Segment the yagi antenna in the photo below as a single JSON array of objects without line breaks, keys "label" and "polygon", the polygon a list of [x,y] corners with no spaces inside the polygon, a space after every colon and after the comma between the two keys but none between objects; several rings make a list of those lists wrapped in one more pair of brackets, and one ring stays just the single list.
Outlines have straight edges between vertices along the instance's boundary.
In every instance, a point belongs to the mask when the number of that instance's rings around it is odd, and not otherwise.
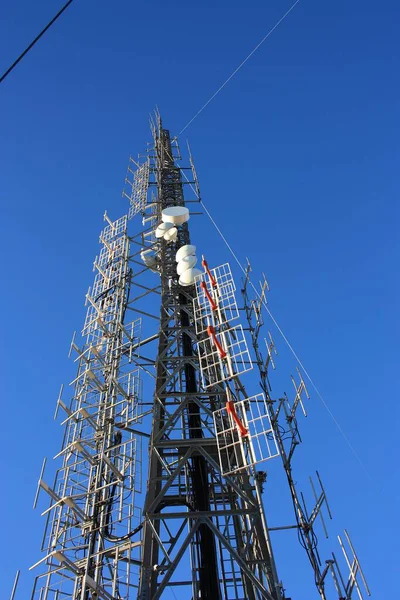
[{"label": "yagi antenna", "polygon": [[294,401],[292,405],[291,411],[292,417],[294,417],[299,404],[305,417],[307,413],[303,403],[302,397],[303,393],[304,393],[308,400],[310,397],[300,370],[297,366],[296,368],[300,381],[298,385],[292,375],[291,379],[296,393]]},{"label": "yagi antenna", "polygon": [[329,537],[322,510],[323,505],[325,505],[329,518],[332,519],[332,516],[325,491],[319,474],[316,470],[316,474],[318,481],[321,490],[318,496],[311,475],[309,479],[310,483],[313,493],[315,501],[315,505],[313,510],[310,515],[310,523],[312,524],[319,515],[321,521],[326,538]]},{"label": "yagi antenna", "polygon": [[276,349],[275,343],[272,337],[272,335],[270,331],[268,331],[269,341],[265,338],[264,339],[268,354],[265,364],[265,370],[268,371],[268,368],[271,363],[272,368],[275,370],[276,368],[273,356],[274,354],[277,355],[278,353]]},{"label": "yagi antenna", "polygon": [[355,586],[360,600],[363,600],[363,596],[361,592],[359,584],[357,580],[357,575],[359,574],[363,583],[368,596],[371,596],[370,590],[363,572],[357,555],[347,530],[344,530],[344,534],[351,552],[348,552],[340,536],[337,536],[349,570],[348,583],[347,581],[346,592],[349,598],[351,596],[351,592]]}]

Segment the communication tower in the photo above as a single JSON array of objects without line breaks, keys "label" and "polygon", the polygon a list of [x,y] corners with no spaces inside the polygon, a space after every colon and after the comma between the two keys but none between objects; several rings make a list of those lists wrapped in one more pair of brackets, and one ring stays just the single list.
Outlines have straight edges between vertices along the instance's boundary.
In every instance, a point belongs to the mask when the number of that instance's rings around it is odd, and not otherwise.
[{"label": "communication tower", "polygon": [[[100,235],[101,249],[94,262],[94,280],[86,295],[87,312],[81,335],[73,337],[70,351],[78,365],[68,402],[60,390],[55,417],[62,415],[64,437],[54,484],[48,484],[43,463],[34,504],[38,504],[39,492],[45,492],[51,501],[43,512],[46,522],[42,545],[44,557],[33,566],[40,568],[30,600],[154,600],[165,598],[204,600],[289,600],[274,557],[271,530],[295,528],[313,570],[317,595],[323,600],[362,598],[361,585],[370,593],[348,533],[338,539],[350,572],[344,579],[335,554],[322,562],[314,529],[318,517],[326,533],[325,519],[331,515],[325,490],[317,472],[318,489],[311,480],[315,506],[310,510],[297,490],[291,460],[301,440],[297,421],[299,409],[305,414],[306,384],[298,369],[292,396],[273,397],[269,381],[270,369],[275,367],[275,345],[271,333],[264,334],[263,309],[269,287],[265,277],[258,291],[251,282],[249,263],[240,290],[242,306],[238,307],[236,286],[229,264],[213,265],[212,256],[201,257],[189,235],[189,219],[201,206],[199,186],[192,158],[188,167],[182,167],[178,143],[163,126],[158,112],[151,124],[153,141],[144,157],[130,160],[123,196],[130,201],[128,213],[114,221],[105,213],[105,227]],[[261,496],[266,482],[265,460],[281,460],[293,505],[294,523],[280,528],[269,528]],[[246,372],[257,368],[261,387],[247,392]],[[142,470],[147,472],[147,484],[142,487]],[[17,578],[10,598],[16,595]],[[293,588],[290,597],[300,600]]]}]

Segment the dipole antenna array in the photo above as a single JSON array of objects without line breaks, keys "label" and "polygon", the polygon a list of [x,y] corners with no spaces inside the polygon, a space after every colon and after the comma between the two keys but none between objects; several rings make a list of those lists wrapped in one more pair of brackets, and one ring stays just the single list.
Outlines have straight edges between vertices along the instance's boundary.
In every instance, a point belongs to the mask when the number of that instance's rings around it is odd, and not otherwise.
[{"label": "dipole antenna array", "polygon": [[[315,523],[319,517],[325,537],[329,538],[325,519],[332,517],[326,493],[319,474],[317,470],[318,492],[311,476],[309,480],[315,505],[309,511],[303,493],[298,491],[293,474],[292,459],[297,448],[302,441],[299,430],[297,414],[299,410],[306,416],[305,399],[309,399],[308,391],[300,369],[296,366],[297,378],[291,376],[294,397],[291,401],[286,393],[276,400],[272,395],[272,388],[269,377],[271,368],[275,370],[275,357],[277,351],[271,332],[267,332],[268,336],[263,339],[265,350],[264,357],[260,345],[260,337],[264,329],[263,306],[267,304],[267,294],[270,290],[268,282],[264,274],[255,298],[251,298],[249,294],[251,267],[248,260],[241,293],[257,369],[260,377],[260,385],[266,400],[266,408],[277,445],[283,468],[285,472],[292,502],[295,524],[272,528],[274,531],[281,530],[294,529],[298,531],[300,543],[306,553],[314,574],[314,580],[321,599],[336,598],[340,600],[351,600],[355,589],[360,600],[363,596],[357,577],[359,575],[369,597],[370,591],[347,530],[345,536],[351,552],[351,560],[339,535],[338,540],[349,568],[348,580],[344,580],[339,564],[334,554],[323,563],[318,550],[318,540],[315,530]],[[326,578],[330,573],[335,591],[334,595],[327,593]]]},{"label": "dipole antenna array", "polygon": [[[33,566],[40,568],[30,600],[156,600],[172,593],[174,597],[207,600],[289,600],[278,574],[270,536],[275,529],[296,528],[311,564],[320,598],[328,599],[327,577],[332,575],[334,599],[351,600],[356,592],[362,599],[361,584],[368,588],[348,532],[339,542],[351,573],[345,582],[335,556],[321,563],[314,528],[318,517],[327,533],[324,517],[332,517],[324,488],[317,472],[318,488],[310,481],[315,503],[310,512],[292,477],[292,457],[301,440],[297,420],[298,409],[305,411],[306,386],[300,372],[293,378],[294,398],[271,398],[270,369],[275,367],[275,344],[269,332],[264,359],[259,343],[263,328],[262,305],[269,287],[264,277],[259,295],[254,301],[249,296],[250,264],[242,288],[243,306],[247,320],[246,331],[241,324],[234,279],[229,264],[210,266],[203,255],[200,269],[187,222],[195,215],[201,192],[191,156],[189,167],[180,167],[180,147],[163,126],[158,111],[150,124],[154,140],[145,155],[130,159],[123,196],[129,200],[129,213],[115,220],[104,214],[105,227],[100,236],[101,249],[94,262],[94,281],[86,296],[87,312],[81,336],[73,336],[70,353],[77,363],[77,372],[67,401],[61,388],[55,416],[63,415],[64,437],[54,482],[48,484],[43,463],[34,504],[42,502],[41,491],[49,497],[49,506],[43,510],[46,522],[42,546],[44,557]],[[262,499],[267,474],[258,465],[279,455],[286,475],[296,520],[293,525],[269,529]],[[259,370],[261,388],[249,396],[243,380],[254,365]],[[147,471],[147,484],[142,488],[142,467]]]}]

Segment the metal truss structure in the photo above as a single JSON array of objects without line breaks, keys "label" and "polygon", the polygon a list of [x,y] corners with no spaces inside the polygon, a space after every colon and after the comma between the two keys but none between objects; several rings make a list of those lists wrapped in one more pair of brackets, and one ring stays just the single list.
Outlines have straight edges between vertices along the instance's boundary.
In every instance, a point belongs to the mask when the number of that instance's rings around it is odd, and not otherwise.
[{"label": "metal truss structure", "polygon": [[141,382],[139,369],[132,359],[140,341],[140,318],[130,321],[125,318],[130,287],[129,242],[126,216],[113,222],[105,214],[107,224],[100,236],[101,250],[94,262],[94,282],[86,297],[88,307],[82,333],[83,343],[78,345],[74,336],[71,347],[77,358],[78,366],[77,377],[72,381],[73,395],[68,407],[60,396],[56,407],[64,412],[65,433],[61,452],[57,456],[62,462],[52,487],[43,480],[43,471],[39,481],[38,492],[42,489],[50,496],[50,507],[44,511],[46,524],[42,547],[47,556],[39,562],[47,565],[44,573],[37,578],[32,598],[45,599],[75,599],[128,597],[134,584],[131,565],[139,564],[140,542],[131,542],[132,537],[140,528],[140,514],[135,508],[134,496],[140,489],[140,470],[141,452],[136,437],[129,434],[129,427],[138,421],[138,409],[141,399]]},{"label": "metal truss structure", "polygon": [[[289,600],[278,575],[270,538],[272,529],[268,526],[261,497],[267,473],[257,470],[259,464],[280,455],[293,502],[296,528],[314,571],[317,589],[322,600],[327,600],[326,578],[331,573],[337,600],[352,600],[355,591],[362,598],[360,578],[370,593],[348,533],[344,532],[348,551],[339,537],[351,575],[345,582],[335,555],[321,565],[313,527],[319,516],[326,531],[322,508],[330,515],[326,495],[318,474],[319,494],[311,481],[316,504],[310,513],[296,490],[290,461],[300,440],[296,413],[308,391],[299,371],[293,403],[285,396],[276,401],[271,398],[269,368],[274,366],[275,345],[269,333],[265,360],[259,346],[267,281],[254,301],[249,296],[250,265],[242,289],[248,332],[239,322],[236,288],[228,263],[211,269],[202,259],[203,272],[187,285],[178,283],[176,252],[191,243],[188,222],[178,223],[176,239],[156,237],[155,230],[163,220],[164,210],[199,203],[200,193],[192,159],[187,169],[180,166],[180,150],[156,113],[156,122],[150,121],[154,140],[143,163],[130,159],[124,195],[130,202],[128,214],[114,221],[104,214],[106,225],[100,236],[101,250],[94,262],[94,283],[86,295],[87,311],[80,341],[74,334],[70,349],[78,365],[69,402],[58,396],[56,414],[63,414],[64,437],[61,452],[55,457],[61,462],[52,485],[46,483],[43,463],[34,505],[38,505],[41,490],[49,496],[49,505],[43,512],[46,522],[42,546],[44,557],[33,566],[40,568],[30,600],[154,600],[171,597],[196,600]],[[256,365],[262,386],[260,392],[249,396],[241,377]],[[142,465],[147,471],[147,485],[142,488]],[[141,451],[145,440],[148,452]]]},{"label": "metal truss structure", "polygon": [[[211,364],[212,346],[208,337],[197,337],[193,313],[194,287],[182,288],[178,283],[175,258],[177,249],[190,243],[188,226],[186,222],[180,228],[176,245],[162,243],[158,251],[161,282],[160,336],[156,362],[156,378],[149,458],[148,484],[143,513],[144,520],[142,564],[138,597],[142,600],[160,599],[167,586],[174,586],[179,596],[208,600],[250,598],[280,599],[282,595],[275,567],[262,508],[259,488],[249,472],[243,472],[232,477],[224,476],[219,463],[213,416],[215,410],[226,405],[228,390],[200,365],[202,351],[207,362]],[[175,164],[169,133],[160,126],[155,133],[158,221],[164,208],[184,205],[183,184],[180,170]]]}]

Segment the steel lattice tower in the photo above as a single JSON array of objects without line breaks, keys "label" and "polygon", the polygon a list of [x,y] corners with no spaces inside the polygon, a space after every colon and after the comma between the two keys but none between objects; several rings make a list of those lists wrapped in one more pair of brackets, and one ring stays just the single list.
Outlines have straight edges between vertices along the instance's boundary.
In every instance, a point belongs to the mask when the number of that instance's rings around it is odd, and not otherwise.
[{"label": "steel lattice tower", "polygon": [[[160,569],[154,568],[161,560],[163,538],[167,551],[175,542],[175,533],[169,535],[169,521],[173,522],[178,531],[188,532],[177,548],[178,554],[190,545],[194,597],[215,600],[221,597],[218,562],[223,569],[229,564],[225,579],[232,579],[241,590],[239,597],[254,598],[259,597],[280,598],[279,585],[265,527],[257,485],[254,489],[246,475],[241,475],[235,489],[223,480],[220,472],[216,439],[205,434],[212,427],[212,411],[226,405],[226,392],[223,387],[217,385],[205,393],[199,382],[199,359],[194,347],[197,342],[193,312],[193,285],[187,291],[178,284],[175,255],[178,248],[191,242],[186,222],[181,228],[176,246],[163,243],[162,250],[160,338],[156,367],[156,384],[150,457],[149,481],[144,512],[145,519],[140,594],[141,600],[159,597],[176,565],[174,561],[164,563]],[[159,212],[168,207],[184,205],[180,168],[175,167],[168,130],[161,129],[156,141],[158,170],[158,184]],[[230,534],[220,535],[224,530]]]},{"label": "steel lattice tower", "polygon": [[[65,403],[60,392],[56,414],[63,409],[65,432],[62,449],[57,456],[62,462],[52,487],[45,482],[43,465],[35,501],[43,489],[50,497],[42,548],[45,553],[32,595],[32,600],[155,600],[164,596],[197,600],[289,600],[278,576],[262,500],[266,475],[256,465],[280,454],[293,502],[295,525],[315,574],[315,583],[320,597],[350,600],[355,589],[361,597],[358,574],[366,583],[349,537],[350,556],[339,537],[351,573],[345,583],[334,555],[322,565],[316,546],[314,531],[315,519],[322,516],[323,505],[329,511],[324,488],[317,494],[313,485],[316,506],[308,512],[293,480],[291,458],[300,441],[296,413],[307,391],[300,373],[293,403],[287,397],[272,399],[268,371],[273,364],[274,343],[270,335],[265,360],[259,347],[263,305],[268,287],[266,279],[252,301],[250,294],[250,264],[242,285],[243,306],[252,349],[249,353],[242,325],[233,324],[239,318],[234,283],[228,264],[209,269],[206,259],[188,282],[181,274],[176,252],[188,250],[186,277],[195,263],[187,219],[169,224],[165,217],[169,212],[181,214],[201,197],[192,158],[188,170],[180,166],[179,147],[157,115],[152,127],[153,141],[143,162],[130,161],[124,194],[130,201],[129,213],[113,222],[105,214],[106,226],[100,236],[101,250],[94,263],[95,280],[86,297],[88,308],[80,343],[74,335],[71,347],[79,366],[70,403]],[[249,397],[240,375],[254,367],[258,368],[261,392]],[[141,463],[148,471],[146,489],[141,488]],[[327,574],[332,574],[333,594],[328,595]],[[148,442],[148,452],[142,453],[143,440]],[[184,187],[189,190],[189,199],[185,201]],[[132,218],[135,231],[127,229]]]}]

